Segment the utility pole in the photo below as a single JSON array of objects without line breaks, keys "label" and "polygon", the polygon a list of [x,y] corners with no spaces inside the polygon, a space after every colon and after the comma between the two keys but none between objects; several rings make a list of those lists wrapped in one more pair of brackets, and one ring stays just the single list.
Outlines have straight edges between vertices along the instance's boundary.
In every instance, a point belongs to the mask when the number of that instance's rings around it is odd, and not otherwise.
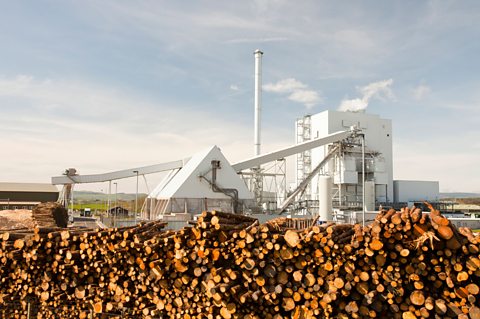
[{"label": "utility pole", "polygon": [[116,220],[118,209],[117,199],[118,193],[118,188],[117,190],[118,183],[116,182],[112,183],[115,185],[115,205],[114,209],[113,224],[114,229],[116,226]]},{"label": "utility pole", "polygon": [[139,171],[137,170],[136,170],[132,172],[136,173],[136,187],[135,204],[134,221],[135,225],[137,224],[137,220],[138,206],[138,185]]}]

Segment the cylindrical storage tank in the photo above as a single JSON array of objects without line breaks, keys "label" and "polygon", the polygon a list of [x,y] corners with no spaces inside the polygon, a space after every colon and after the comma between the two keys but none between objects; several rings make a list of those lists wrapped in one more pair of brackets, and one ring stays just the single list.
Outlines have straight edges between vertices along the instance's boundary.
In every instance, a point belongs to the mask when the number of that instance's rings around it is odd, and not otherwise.
[{"label": "cylindrical storage tank", "polygon": [[329,176],[319,176],[318,180],[319,212],[319,221],[330,221],[333,219],[332,196],[332,178]]},{"label": "cylindrical storage tank", "polygon": [[375,182],[373,181],[365,181],[365,210],[368,211],[374,211],[375,209]]}]

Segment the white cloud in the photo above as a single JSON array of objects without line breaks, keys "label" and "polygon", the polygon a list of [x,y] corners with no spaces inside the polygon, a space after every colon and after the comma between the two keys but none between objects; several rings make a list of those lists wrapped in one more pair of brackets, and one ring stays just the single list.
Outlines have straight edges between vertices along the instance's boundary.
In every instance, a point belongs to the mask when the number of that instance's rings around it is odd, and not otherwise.
[{"label": "white cloud", "polygon": [[230,87],[231,90],[234,91],[239,91],[239,86],[234,84],[231,84]]},{"label": "white cloud", "polygon": [[382,98],[382,94],[388,99],[393,99],[394,95],[390,87],[393,83],[393,79],[389,79],[387,80],[380,81],[372,83],[371,83],[364,87],[360,88],[360,92],[364,94],[364,99],[369,100],[373,97],[377,97],[381,99]]},{"label": "white cloud", "polygon": [[340,105],[339,108],[340,111],[350,111],[354,112],[361,111],[366,109],[369,103],[362,98],[356,98],[354,99],[343,100]]},{"label": "white cloud", "polygon": [[289,95],[288,98],[289,99],[295,102],[298,102],[306,105],[307,109],[312,107],[321,101],[321,98],[317,92],[310,90],[296,90]]},{"label": "white cloud", "polygon": [[[164,104],[160,101],[151,102],[139,97],[89,83],[37,79],[31,76],[25,75],[10,78],[0,78],[0,106],[9,102],[9,107],[2,114],[10,119],[0,126],[3,147],[15,156],[0,156],[0,168],[2,179],[23,182],[50,182],[50,177],[60,174],[66,167],[76,167],[81,174],[99,173],[185,158],[212,145],[219,145],[229,160],[233,162],[244,159],[252,152],[251,127],[224,118],[214,110],[186,111],[180,105]],[[274,132],[265,132],[264,139],[269,141],[264,151],[271,151],[270,147],[287,146],[289,140],[285,133]],[[133,182],[129,186],[122,181],[122,190],[136,191]],[[211,123],[212,117],[217,119],[214,125],[200,125],[197,123]],[[56,105],[55,109],[43,107],[46,105]]]},{"label": "white cloud", "polygon": [[[99,86],[92,87],[83,83],[76,83],[72,81],[68,81],[47,79],[37,79],[30,75],[19,75],[13,78],[0,78],[0,98],[14,98],[14,103],[45,114],[55,109],[73,116],[77,115],[85,117],[95,117],[108,114],[116,118],[128,109],[123,107],[126,106],[121,93],[111,89],[103,88]],[[59,115],[52,111],[53,116]],[[36,114],[30,113],[29,117]]]},{"label": "white cloud", "polygon": [[289,39],[286,37],[273,37],[257,38],[251,37],[253,38],[241,38],[231,39],[224,42],[227,43],[236,44],[243,43],[258,43],[277,42],[286,41]]},{"label": "white cloud", "polygon": [[376,98],[384,100],[387,99],[391,100],[394,99],[394,94],[390,87],[393,83],[393,79],[390,79],[371,83],[366,86],[358,88],[356,89],[363,95],[361,98],[349,99],[343,99],[338,109],[341,111],[349,111],[356,112],[365,110],[368,106],[369,103],[372,98]]},{"label": "white cloud", "polygon": [[415,100],[421,100],[423,99],[431,93],[431,88],[428,86],[423,84],[421,84],[416,87],[416,88],[413,89],[412,94]]},{"label": "white cloud", "polygon": [[[7,95],[14,96],[20,93],[26,89],[30,86],[33,80],[33,77],[28,75],[18,75],[12,80],[4,79],[0,79],[0,95]],[[48,81],[44,82],[48,83]]]},{"label": "white cloud", "polygon": [[[248,103],[251,96],[251,71],[255,46],[243,45],[257,42],[265,53],[265,65],[273,79],[284,79],[283,74],[293,74],[301,80],[313,75],[316,80],[327,79],[322,90],[329,93],[330,98],[341,102],[338,92],[347,92],[349,83],[368,83],[369,79],[380,79],[387,71],[397,75],[395,89],[415,98],[411,81],[401,79],[407,69],[410,78],[424,79],[430,85],[435,78],[435,96],[426,89],[419,90],[417,96],[426,99],[419,110],[417,105],[388,110],[394,124],[408,112],[432,113],[438,126],[449,128],[452,114],[458,114],[459,132],[476,129],[474,120],[479,120],[480,98],[474,95],[478,88],[471,66],[476,57],[476,45],[465,46],[465,39],[478,38],[479,10],[472,10],[472,5],[457,5],[452,2],[431,1],[422,5],[386,5],[395,14],[387,18],[372,6],[306,1],[300,6],[294,2],[271,0],[255,0],[256,6],[251,2],[191,3],[187,6],[176,2],[124,2],[107,0],[103,1],[70,2],[65,9],[67,25],[55,19],[36,20],[27,18],[28,10],[12,12],[11,29],[3,41],[6,56],[1,69],[7,74],[17,74],[26,70],[68,78],[75,76],[89,78],[83,83],[35,78],[28,75],[0,80],[0,107],[4,120],[0,128],[2,147],[15,150],[16,157],[5,156],[0,162],[0,171],[13,178],[39,176],[41,167],[48,165],[58,168],[71,161],[99,169],[128,167],[118,162],[125,161],[155,163],[193,153],[205,143],[224,139],[213,138],[198,127],[201,120],[212,124],[212,118],[229,116],[216,102],[217,97],[234,96],[226,102]],[[373,97],[360,89],[342,101],[347,109],[364,109],[377,98],[390,99],[394,95],[384,91]],[[294,90],[277,88],[285,99],[311,106],[320,94],[302,84]],[[135,97],[121,90],[112,89],[116,84],[148,94],[152,100]],[[220,120],[209,126],[219,126],[216,132],[231,138],[230,129]],[[240,152],[250,153],[249,140],[243,138],[236,143]],[[17,35],[14,31],[23,29],[25,20],[32,32],[31,38]],[[95,78],[116,83],[110,87],[98,87]],[[421,126],[424,119],[420,117],[409,121],[410,126]],[[251,129],[240,125],[234,128],[248,136]],[[90,48],[87,54],[70,54],[82,47]],[[45,153],[66,156],[60,166],[58,159]],[[289,125],[286,114],[277,127]],[[189,111],[182,114],[182,103],[189,103]],[[442,141],[448,134],[442,131],[435,132]],[[477,136],[468,140],[471,146],[478,140]],[[74,33],[76,37],[64,38],[65,33]],[[453,87],[450,82],[451,77],[459,80]],[[64,37],[62,44],[51,40]],[[216,105],[215,112],[205,105]],[[401,129],[395,136],[406,135]],[[193,104],[186,96],[195,97]],[[139,50],[124,50],[132,46]],[[407,169],[413,164],[405,163]]]},{"label": "white cloud", "polygon": [[281,93],[290,93],[295,91],[299,89],[303,89],[307,87],[308,86],[299,81],[293,78],[288,78],[279,81],[276,83],[270,83],[263,85],[263,89],[268,92]]},{"label": "white cloud", "polygon": [[309,90],[307,85],[293,78],[288,78],[279,81],[276,83],[270,83],[263,85],[263,89],[267,92],[270,92],[282,94],[289,94],[288,99],[292,101],[304,104],[308,108],[310,108],[322,101],[322,99],[318,92],[313,90]]}]

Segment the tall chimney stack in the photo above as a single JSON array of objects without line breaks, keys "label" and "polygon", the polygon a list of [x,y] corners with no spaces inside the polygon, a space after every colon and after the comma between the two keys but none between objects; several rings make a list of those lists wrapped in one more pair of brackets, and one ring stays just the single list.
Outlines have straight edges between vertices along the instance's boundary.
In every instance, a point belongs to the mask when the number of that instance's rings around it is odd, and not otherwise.
[{"label": "tall chimney stack", "polygon": [[261,66],[262,62],[262,58],[263,52],[258,49],[254,52],[255,60],[255,93],[254,102],[255,112],[254,143],[254,155],[256,156],[260,155],[261,151],[261,134],[260,130],[261,126],[261,101],[262,79]]}]

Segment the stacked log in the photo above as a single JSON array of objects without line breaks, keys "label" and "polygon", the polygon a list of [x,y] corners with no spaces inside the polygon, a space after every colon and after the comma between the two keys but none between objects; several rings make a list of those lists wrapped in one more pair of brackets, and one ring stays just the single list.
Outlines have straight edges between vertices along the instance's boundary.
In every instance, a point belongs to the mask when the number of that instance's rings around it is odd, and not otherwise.
[{"label": "stacked log", "polygon": [[0,234],[0,317],[20,318],[28,313],[28,304],[35,305],[36,318],[102,318],[108,314],[109,318],[267,318],[443,318],[480,319],[480,238],[466,228],[457,228],[432,208],[429,215],[413,207],[409,209],[381,211],[372,224],[367,226],[326,223],[318,224],[316,220],[294,220],[282,217],[263,224],[250,217],[216,212],[203,212],[195,223],[178,231],[165,230],[163,222],[152,222],[129,228],[84,231],[53,228],[37,228],[32,232],[25,230]]},{"label": "stacked log", "polygon": [[68,214],[66,209],[61,204],[54,202],[47,202],[45,203],[41,203],[35,206],[33,210],[20,209],[12,210],[6,210],[0,211],[0,232],[3,231],[13,230],[19,228],[25,228],[30,229],[34,227],[46,228],[57,227],[66,228],[68,221]]},{"label": "stacked log", "polygon": [[348,302],[339,303],[340,317],[345,318],[371,317],[416,318],[479,318],[478,282],[480,278],[479,241],[468,229],[458,230],[445,218],[432,208],[429,216],[414,207],[402,209],[399,213],[394,210],[380,212],[372,224],[363,230],[358,227],[352,243],[356,249],[355,257],[350,258],[355,262],[355,271],[347,279],[354,283]]},{"label": "stacked log", "polygon": [[54,227],[56,226],[66,228],[68,221],[68,214],[66,209],[60,203],[54,202],[45,202],[37,205],[32,211],[32,216],[35,222],[38,227]]}]

